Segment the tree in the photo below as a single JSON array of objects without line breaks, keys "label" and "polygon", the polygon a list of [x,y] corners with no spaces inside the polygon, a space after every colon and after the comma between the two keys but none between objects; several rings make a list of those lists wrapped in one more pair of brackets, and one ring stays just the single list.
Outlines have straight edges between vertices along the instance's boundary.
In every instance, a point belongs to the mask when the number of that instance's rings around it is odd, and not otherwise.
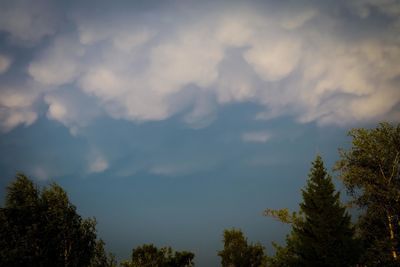
[{"label": "tree", "polygon": [[328,267],[351,266],[357,262],[358,249],[358,242],[353,238],[354,230],[351,226],[351,219],[347,212],[345,207],[340,203],[340,193],[336,192],[330,176],[327,173],[321,157],[317,156],[316,160],[312,164],[307,185],[302,191],[303,201],[300,205],[300,213],[290,215],[286,209],[277,211],[267,210],[265,214],[278,219],[286,223],[292,224],[292,231],[287,237],[287,242],[286,247],[275,246],[277,250],[275,257],[268,259],[271,266],[324,266]]},{"label": "tree", "polygon": [[17,175],[17,179],[12,185],[7,188],[5,207],[0,209],[0,266],[18,266],[27,265],[31,262],[35,266],[40,266],[39,264],[35,265],[36,262],[42,261],[43,256],[43,252],[40,248],[42,244],[40,237],[41,235],[40,225],[39,206],[40,198],[38,190],[32,182],[23,175]]},{"label": "tree", "polygon": [[336,192],[330,176],[326,173],[321,156],[317,156],[316,160],[313,162],[306,188],[302,191],[303,201],[300,205],[300,209],[304,215],[304,220],[293,226],[293,230],[299,240],[295,245],[295,251],[299,258],[298,266],[350,266],[356,263],[356,243],[353,237],[354,231],[351,225],[351,219],[345,208],[340,202],[340,193]]},{"label": "tree", "polygon": [[41,194],[41,207],[42,227],[44,225],[47,254],[47,259],[50,260],[53,266],[88,266],[94,253],[96,238],[96,231],[95,226],[97,222],[93,219],[82,219],[76,212],[76,208],[71,204],[65,191],[54,182],[50,187],[44,189]]},{"label": "tree", "polygon": [[[298,243],[298,237],[292,228],[291,232],[286,236],[286,245],[282,246],[274,242],[271,243],[275,249],[275,255],[271,257],[267,257],[268,267],[279,267],[296,266],[298,260],[298,256],[295,252],[295,248]],[[264,212],[264,216],[272,217],[283,223],[293,225],[300,225],[303,221],[303,215],[300,210],[299,214],[295,212],[289,212],[289,209],[285,208],[277,210],[271,209],[266,209]]]},{"label": "tree", "polygon": [[265,266],[264,248],[260,243],[252,244],[248,244],[247,240],[244,236],[241,230],[232,229],[230,230],[224,230],[224,249],[217,254],[221,257],[221,263],[223,267],[256,267]]},{"label": "tree", "polygon": [[344,183],[353,199],[352,204],[356,205],[362,212],[357,227],[364,246],[364,252],[362,256],[362,263],[368,263],[368,266],[396,266],[400,265],[400,224],[400,202],[400,124],[394,126],[388,123],[381,123],[376,129],[365,129],[361,128],[351,130],[348,135],[352,137],[352,146],[347,150],[340,150],[340,159],[337,163],[336,168],[340,173],[340,177]]},{"label": "tree", "polygon": [[107,254],[105,250],[105,242],[101,239],[96,242],[94,253],[94,255],[92,258],[90,263],[90,267],[116,267],[117,263],[113,254],[109,253]]},{"label": "tree", "polygon": [[122,266],[127,267],[190,267],[194,266],[193,260],[195,255],[193,253],[185,251],[180,252],[178,251],[174,251],[169,247],[164,247],[160,249],[152,244],[145,244],[136,248],[132,252],[132,257],[131,261],[126,261],[122,263]]},{"label": "tree", "polygon": [[76,212],[76,208],[70,203],[66,193],[60,186],[53,184],[41,192],[24,174],[17,174],[16,179],[7,189],[5,207],[0,209],[0,266],[88,266],[94,254],[96,237],[95,220],[91,219],[83,219]]},{"label": "tree", "polygon": [[267,266],[270,267],[281,267],[296,266],[297,262],[299,261],[297,256],[295,252],[295,245],[297,241],[298,243],[298,239],[296,235],[292,229],[291,233],[286,236],[286,244],[285,246],[281,246],[274,242],[272,242],[272,244],[276,251],[274,256],[272,257],[267,257]]}]

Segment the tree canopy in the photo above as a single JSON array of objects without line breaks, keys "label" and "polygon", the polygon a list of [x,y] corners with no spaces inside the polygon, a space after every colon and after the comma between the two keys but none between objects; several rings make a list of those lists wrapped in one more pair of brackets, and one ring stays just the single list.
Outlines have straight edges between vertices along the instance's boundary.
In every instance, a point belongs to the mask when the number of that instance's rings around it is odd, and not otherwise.
[{"label": "tree canopy", "polygon": [[260,243],[252,244],[248,244],[247,239],[243,234],[241,230],[232,229],[224,231],[224,248],[218,254],[221,258],[221,263],[223,267],[258,267],[265,266],[265,261],[264,248]]},{"label": "tree canopy", "polygon": [[302,191],[303,201],[300,205],[300,215],[290,215],[287,210],[274,211],[272,210],[267,210],[266,215],[275,217],[286,223],[292,223],[292,232],[287,238],[287,243],[285,247],[275,246],[277,250],[276,256],[268,261],[273,266],[324,266],[328,267],[351,266],[357,262],[357,242],[353,237],[354,231],[351,225],[350,217],[345,208],[340,202],[340,193],[336,192],[330,176],[327,173],[321,157],[319,155],[312,164],[306,188]]},{"label": "tree canopy", "polygon": [[336,168],[340,173],[340,177],[344,183],[353,199],[353,203],[362,210],[362,214],[359,220],[358,225],[359,233],[364,245],[362,261],[370,266],[396,266],[400,265],[400,234],[399,230],[400,198],[400,124],[396,126],[386,123],[381,123],[377,128],[371,129],[354,129],[348,133],[352,138],[352,144],[349,149],[340,151],[340,161],[338,161]]},{"label": "tree canopy", "polygon": [[83,219],[76,211],[75,206],[71,204],[65,191],[55,183],[40,191],[24,174],[18,174],[15,181],[11,183],[7,190],[5,206],[0,209],[0,266],[89,266],[95,254],[96,238],[95,219]]},{"label": "tree canopy", "polygon": [[158,248],[152,244],[145,244],[134,249],[133,248],[132,254],[131,261],[125,261],[121,266],[128,267],[190,267],[194,266],[193,260],[195,255],[193,253],[186,251],[178,252],[180,251],[173,251],[171,247]]}]

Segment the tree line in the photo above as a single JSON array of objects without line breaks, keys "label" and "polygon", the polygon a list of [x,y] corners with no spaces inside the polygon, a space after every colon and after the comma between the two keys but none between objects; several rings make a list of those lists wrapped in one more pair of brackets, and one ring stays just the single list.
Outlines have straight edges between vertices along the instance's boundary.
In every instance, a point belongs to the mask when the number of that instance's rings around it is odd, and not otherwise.
[{"label": "tree line", "polygon": [[[341,203],[340,194],[336,189],[324,165],[322,157],[318,155],[312,164],[306,186],[302,190],[302,201],[297,212],[292,212],[287,209],[265,209],[264,215],[291,225],[291,232],[287,235],[284,246],[273,243],[275,255],[267,255],[263,246],[259,243],[250,243],[240,229],[228,229],[223,232],[223,249],[218,252],[223,267],[252,267],[333,266],[400,266],[400,217],[400,124],[381,123],[374,129],[355,128],[349,132],[352,141],[351,148],[339,150],[340,159],[335,165],[334,170],[345,187],[350,198],[350,203]],[[0,207],[0,266],[60,266],[114,267],[118,265],[114,255],[105,251],[105,242],[97,236],[95,218],[83,218],[76,212],[76,208],[69,200],[66,192],[55,183],[41,189],[31,180],[23,174],[17,174],[15,179],[7,188],[4,207]],[[131,259],[118,263],[123,267],[194,267],[194,253],[187,251],[175,251],[170,247],[159,248],[151,244],[145,244],[132,250]],[[347,208],[352,207],[359,215],[352,221]]]}]

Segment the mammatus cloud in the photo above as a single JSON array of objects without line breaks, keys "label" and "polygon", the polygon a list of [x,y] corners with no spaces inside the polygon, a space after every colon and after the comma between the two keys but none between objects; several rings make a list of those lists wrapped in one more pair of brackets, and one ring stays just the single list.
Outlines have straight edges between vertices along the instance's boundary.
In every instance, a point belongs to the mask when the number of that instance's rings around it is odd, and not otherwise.
[{"label": "mammatus cloud", "polygon": [[0,54],[0,74],[2,74],[6,72],[10,66],[11,64],[11,59],[5,56]]},{"label": "mammatus cloud", "polygon": [[79,91],[72,88],[64,88],[66,89],[49,92],[45,95],[44,100],[48,107],[47,113],[46,114],[48,119],[57,121],[69,128],[71,134],[75,136],[79,133],[80,129],[86,127],[90,121],[100,115],[100,110],[96,103],[92,101]]},{"label": "mammatus cloud", "polygon": [[36,88],[34,84],[22,83],[23,84],[5,85],[0,85],[0,129],[2,132],[6,132],[14,128],[19,125],[23,125],[28,126],[35,122],[38,116],[34,106],[38,96],[40,90]]},{"label": "mammatus cloud", "polygon": [[[6,132],[21,124],[31,125],[39,115],[35,103],[46,103],[47,117],[62,123],[74,134],[97,116],[105,114],[113,118],[134,121],[162,120],[183,112],[182,120],[195,128],[207,126],[213,119],[218,106],[229,103],[252,102],[264,108],[255,118],[267,119],[284,115],[291,115],[300,123],[316,122],[320,124],[345,124],[386,119],[399,120],[400,92],[399,88],[400,62],[400,42],[397,37],[400,29],[400,5],[398,1],[354,1],[337,6],[333,12],[330,1],[313,6],[301,5],[280,6],[273,3],[257,4],[232,4],[222,7],[191,9],[189,4],[170,3],[174,8],[156,7],[149,13],[139,14],[129,9],[117,16],[114,10],[98,16],[85,13],[72,5],[64,13],[54,16],[59,10],[56,3],[50,4],[43,1],[32,9],[26,1],[2,3],[0,29],[10,36],[9,45],[21,47],[21,41],[28,42],[34,51],[33,59],[25,64],[27,76],[21,78],[28,84],[36,84],[24,90],[0,88],[0,128]],[[0,72],[4,76],[10,64],[0,58]],[[77,95],[84,96],[91,101],[75,101]],[[67,88],[76,93],[71,96]]]},{"label": "mammatus cloud", "polygon": [[44,85],[57,86],[70,83],[73,83],[80,73],[80,66],[83,64],[79,61],[85,55],[85,49],[70,36],[57,36],[49,46],[37,56],[37,58],[30,63],[28,67],[28,73],[34,80]]},{"label": "mammatus cloud", "polygon": [[27,46],[35,45],[44,37],[55,34],[57,29],[58,24],[60,21],[60,13],[57,12],[53,1],[41,0],[35,1],[34,6],[30,1],[18,0],[17,1],[11,0],[6,0],[1,2],[0,15],[0,30],[10,34],[11,41],[20,45]]},{"label": "mammatus cloud", "polygon": [[108,169],[109,165],[109,164],[105,157],[102,155],[98,153],[94,153],[93,156],[92,154],[89,160],[88,169],[89,174],[90,173],[100,173]]},{"label": "mammatus cloud", "polygon": [[254,132],[246,132],[242,134],[242,140],[245,142],[249,142],[264,143],[268,141],[272,136],[269,132],[265,131],[256,131]]}]

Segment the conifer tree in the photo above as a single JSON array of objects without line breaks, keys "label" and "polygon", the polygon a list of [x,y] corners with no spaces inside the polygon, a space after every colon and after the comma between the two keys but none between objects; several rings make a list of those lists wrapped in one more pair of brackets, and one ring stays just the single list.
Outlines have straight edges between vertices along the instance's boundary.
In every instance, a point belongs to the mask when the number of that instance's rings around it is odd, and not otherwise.
[{"label": "conifer tree", "polygon": [[327,267],[332,266],[351,266],[355,264],[357,260],[357,244],[353,237],[354,231],[351,225],[351,219],[345,208],[340,202],[340,193],[336,192],[330,176],[327,173],[321,157],[317,156],[316,160],[313,162],[306,188],[302,191],[303,201],[300,205],[300,210],[304,217],[293,225],[293,231],[296,237],[296,241],[293,245],[296,256],[297,262],[296,266],[323,266]]}]

